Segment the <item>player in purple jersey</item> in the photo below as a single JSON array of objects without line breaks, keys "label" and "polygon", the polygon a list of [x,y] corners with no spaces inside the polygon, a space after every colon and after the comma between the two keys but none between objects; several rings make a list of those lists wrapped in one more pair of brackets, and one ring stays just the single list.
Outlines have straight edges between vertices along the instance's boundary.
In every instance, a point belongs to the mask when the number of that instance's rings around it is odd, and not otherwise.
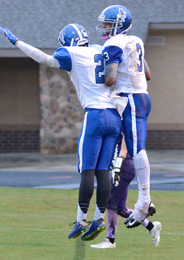
[{"label": "player in purple jersey", "polygon": [[[74,226],[68,237],[69,239],[78,238],[83,232],[81,239],[85,241],[93,239],[102,231],[106,228],[104,221],[104,217],[110,191],[110,187],[109,170],[118,138],[121,132],[122,126],[120,117],[110,97],[110,90],[104,85],[104,59],[101,53],[101,49],[97,46],[92,46],[88,47],[89,43],[87,32],[81,25],[75,24],[69,24],[62,29],[59,35],[59,41],[62,47],[56,50],[53,55],[48,55],[40,50],[23,42],[18,39],[6,28],[0,26],[0,31],[6,36],[11,43],[15,45],[35,61],[49,66],[67,71],[73,83],[81,105],[85,110],[83,124],[78,144],[79,170],[81,177],[79,192],[77,216]],[[88,209],[94,190],[94,179],[95,175],[97,180],[97,184],[96,207],[92,224],[88,227],[87,218]]]},{"label": "player in purple jersey", "polygon": [[[132,27],[132,18],[128,9],[120,5],[107,6],[102,12],[97,19],[103,24],[97,28],[103,38],[108,39],[104,44],[102,52],[106,60],[105,77],[105,84],[110,87],[114,84],[114,93],[112,93],[112,97],[120,114],[123,119],[123,125],[125,133],[125,140],[129,155],[133,158],[138,184],[138,199],[133,212],[125,222],[126,226],[130,228],[137,226],[149,215],[153,215],[156,211],[154,207],[151,203],[150,188],[150,166],[146,151],[147,121],[151,108],[151,100],[148,94],[147,88],[147,84],[144,73],[144,46],[143,42],[139,37],[133,36],[129,36],[125,33]],[[114,178],[118,178],[118,174],[116,174]]]}]

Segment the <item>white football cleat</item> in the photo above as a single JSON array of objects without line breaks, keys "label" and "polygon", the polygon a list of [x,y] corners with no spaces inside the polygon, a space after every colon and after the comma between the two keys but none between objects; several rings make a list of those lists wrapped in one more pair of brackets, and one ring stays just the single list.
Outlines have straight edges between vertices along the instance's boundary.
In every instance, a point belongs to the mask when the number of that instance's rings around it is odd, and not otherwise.
[{"label": "white football cleat", "polygon": [[150,232],[149,230],[149,232],[151,236],[153,241],[154,247],[157,247],[159,245],[160,239],[160,234],[161,228],[162,226],[160,222],[153,222],[154,227],[153,228]]},{"label": "white football cleat", "polygon": [[116,243],[111,243],[108,238],[105,238],[103,242],[89,246],[92,248],[106,249],[107,248],[116,248]]}]

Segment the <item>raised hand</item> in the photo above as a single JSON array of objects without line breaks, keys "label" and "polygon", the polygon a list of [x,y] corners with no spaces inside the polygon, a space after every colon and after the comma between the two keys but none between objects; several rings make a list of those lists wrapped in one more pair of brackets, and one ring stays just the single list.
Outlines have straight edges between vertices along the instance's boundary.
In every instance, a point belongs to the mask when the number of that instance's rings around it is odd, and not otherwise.
[{"label": "raised hand", "polygon": [[15,45],[15,44],[18,40],[18,38],[16,38],[10,30],[4,27],[0,27],[0,32],[4,33],[4,34],[8,39],[11,43]]}]

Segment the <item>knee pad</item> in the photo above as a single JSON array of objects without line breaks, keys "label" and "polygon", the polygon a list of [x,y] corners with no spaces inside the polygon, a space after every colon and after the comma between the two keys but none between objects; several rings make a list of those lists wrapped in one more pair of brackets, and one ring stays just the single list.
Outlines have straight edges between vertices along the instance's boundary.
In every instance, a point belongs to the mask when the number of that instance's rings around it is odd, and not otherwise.
[{"label": "knee pad", "polygon": [[[138,184],[141,189],[141,186],[139,185],[150,185],[150,167],[146,151],[145,150],[141,150],[133,159],[136,172]],[[144,187],[143,188],[144,190]]]},{"label": "knee pad", "polygon": [[140,152],[133,157],[134,165],[136,170],[141,170],[141,169],[149,167],[149,163],[146,151],[145,150],[141,150]]}]

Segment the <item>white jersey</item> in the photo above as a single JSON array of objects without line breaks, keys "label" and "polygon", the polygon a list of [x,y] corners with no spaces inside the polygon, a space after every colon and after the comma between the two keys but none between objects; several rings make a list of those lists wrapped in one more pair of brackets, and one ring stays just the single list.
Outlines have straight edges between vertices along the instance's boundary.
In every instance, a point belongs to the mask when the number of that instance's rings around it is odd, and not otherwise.
[{"label": "white jersey", "polygon": [[60,65],[60,69],[66,70],[69,72],[70,78],[74,85],[77,93],[78,98],[83,108],[94,108],[98,109],[115,108],[114,104],[110,98],[110,90],[104,83],[104,59],[101,53],[101,46],[95,45],[88,47],[64,47],[60,48],[55,52],[53,56],[59,61]]},{"label": "white jersey", "polygon": [[59,68],[65,70],[69,72],[70,78],[73,83],[77,93],[80,103],[83,108],[94,108],[98,109],[115,108],[115,107],[110,97],[110,91],[109,87],[105,86],[104,81],[104,59],[102,55],[102,46],[98,45],[94,45],[89,47],[63,47],[56,50],[53,56],[49,55],[34,47],[21,41],[17,41],[17,47],[23,51],[27,55],[39,63],[45,64],[51,67],[55,68]]},{"label": "white jersey", "polygon": [[141,39],[135,36],[129,36],[125,34],[119,34],[114,36],[107,41],[103,47],[103,53],[106,60],[106,64],[114,63],[114,62],[119,64],[118,67],[114,90],[118,92],[131,93],[147,93],[147,84],[145,76],[144,67],[144,45]]}]

